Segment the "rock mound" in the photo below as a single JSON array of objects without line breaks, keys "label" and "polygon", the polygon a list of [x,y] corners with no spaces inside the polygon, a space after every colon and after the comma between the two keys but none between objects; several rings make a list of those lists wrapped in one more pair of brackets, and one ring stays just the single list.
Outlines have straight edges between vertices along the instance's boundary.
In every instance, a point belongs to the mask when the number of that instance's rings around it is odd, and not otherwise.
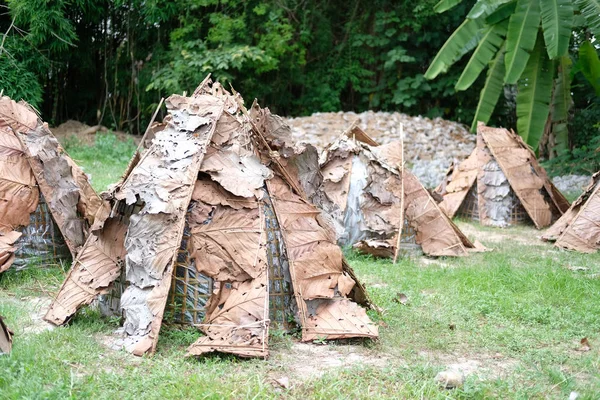
[{"label": "rock mound", "polygon": [[405,154],[407,165],[425,186],[434,187],[441,181],[447,168],[454,159],[461,160],[467,157],[475,147],[476,137],[468,131],[467,127],[461,124],[439,118],[431,119],[419,116],[411,116],[396,112],[378,112],[369,111],[361,113],[349,112],[325,113],[316,113],[307,117],[289,118],[288,122],[292,128],[292,133],[295,139],[310,143],[321,149],[344,131],[357,119],[361,128],[379,142],[383,144],[400,139],[400,123],[404,128]]}]

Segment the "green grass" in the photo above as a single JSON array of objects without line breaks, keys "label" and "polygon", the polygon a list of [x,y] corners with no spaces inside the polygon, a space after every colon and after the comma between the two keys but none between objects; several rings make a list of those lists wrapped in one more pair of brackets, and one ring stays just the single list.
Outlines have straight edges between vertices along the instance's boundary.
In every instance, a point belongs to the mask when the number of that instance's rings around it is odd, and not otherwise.
[{"label": "green grass", "polygon": [[[295,339],[273,331],[270,360],[239,360],[233,357],[213,356],[200,359],[184,359],[185,348],[199,336],[194,330],[165,327],[161,333],[158,352],[154,357],[137,358],[105,347],[102,343],[118,327],[115,321],[102,318],[93,308],[87,308],[67,327],[31,334],[32,296],[45,296],[56,291],[65,272],[61,266],[22,272],[9,271],[0,282],[0,313],[16,331],[14,350],[10,357],[0,357],[0,392],[1,398],[266,398],[410,398],[447,399],[513,398],[566,399],[571,391],[579,392],[581,399],[597,399],[600,392],[600,254],[586,255],[562,251],[535,240],[536,231],[531,228],[519,228],[500,231],[506,240],[494,243],[498,231],[477,227],[481,240],[495,251],[457,259],[444,258],[426,261],[418,257],[403,259],[397,264],[348,253],[350,262],[369,289],[374,301],[385,310],[382,315],[371,314],[382,325],[380,341],[351,346],[353,350],[372,358],[384,357],[384,362],[376,365],[358,363],[350,369],[330,368],[322,376],[304,377],[298,374],[293,350]],[[467,377],[463,388],[452,391],[439,389],[432,378],[450,364],[470,362],[477,363],[478,369]],[[284,390],[273,383],[273,378],[289,376],[292,387]],[[589,338],[593,350],[586,352],[578,351],[580,339]],[[393,301],[399,292],[408,295],[409,302],[406,306]],[[326,347],[344,354],[347,344],[333,343]]]},{"label": "green grass", "polygon": [[[429,259],[415,256],[402,258],[395,266],[389,260],[376,260],[348,252],[349,261],[377,304],[383,309],[383,314],[369,313],[380,325],[380,339],[376,342],[352,341],[310,345],[317,353],[298,360],[301,349],[294,338],[273,330],[270,339],[271,357],[267,360],[242,360],[229,356],[211,356],[199,359],[184,358],[185,348],[200,335],[193,329],[163,326],[157,352],[153,357],[138,358],[104,345],[118,326],[117,320],[102,318],[94,307],[84,308],[67,327],[45,330],[39,321],[49,297],[58,290],[68,266],[10,271],[0,277],[0,313],[15,332],[13,354],[0,357],[0,399],[62,399],[66,398],[133,399],[225,398],[350,399],[396,398],[457,399],[566,399],[573,390],[582,399],[599,399],[600,388],[600,254],[587,255],[559,250],[536,239],[541,233],[529,227],[502,229],[484,228],[461,220],[457,224],[494,251],[464,257]],[[99,136],[95,147],[69,146],[69,153],[91,173],[95,187],[100,188],[120,177],[134,146],[116,141],[109,136]],[[453,364],[472,367],[462,388],[454,390],[440,389],[434,381],[435,375]],[[305,368],[326,363],[321,357],[333,353],[334,361],[358,355],[358,361],[346,368],[337,367],[323,368],[321,376]],[[279,387],[273,380],[289,377],[290,388]],[[410,301],[405,306],[395,301],[399,293],[405,293]],[[591,351],[578,351],[585,336],[591,344]],[[117,149],[118,157],[106,156],[107,149]],[[103,162],[100,171],[94,165]]]},{"label": "green grass", "polygon": [[95,138],[95,142],[93,146],[84,145],[74,136],[69,137],[64,144],[64,148],[69,154],[84,170],[87,174],[91,176],[91,183],[95,190],[99,192],[106,190],[107,186],[117,182],[124,172],[126,167],[135,151],[136,147],[134,141],[130,138],[126,141],[119,140],[116,135],[109,133],[98,133]]},{"label": "green grass", "polygon": [[576,191],[574,192],[569,192],[563,193],[563,194],[567,200],[571,203],[573,203],[581,194],[581,192]]}]

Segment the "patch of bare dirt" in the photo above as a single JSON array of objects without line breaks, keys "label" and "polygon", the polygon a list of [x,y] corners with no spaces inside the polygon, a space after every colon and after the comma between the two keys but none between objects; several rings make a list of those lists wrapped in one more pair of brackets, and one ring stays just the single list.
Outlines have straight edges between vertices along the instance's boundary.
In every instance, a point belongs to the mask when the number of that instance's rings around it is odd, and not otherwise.
[{"label": "patch of bare dirt", "polygon": [[523,226],[512,228],[497,228],[496,230],[480,229],[479,230],[475,223],[459,223],[458,225],[462,232],[471,239],[475,238],[480,241],[483,245],[489,248],[493,248],[493,243],[499,243],[509,241],[531,246],[542,246],[545,244],[541,239],[542,232],[533,227]]},{"label": "patch of bare dirt", "polygon": [[[98,334],[94,335],[96,342],[107,349],[111,351],[110,355],[110,359],[116,359],[118,364],[122,365],[122,364],[126,363],[130,365],[138,365],[142,362],[142,358],[136,356],[126,351],[120,351],[124,348],[117,344],[120,338],[116,332],[109,334]],[[102,367],[105,372],[111,373],[115,372],[115,365],[111,365],[110,363],[102,361]],[[98,355],[99,359],[108,361],[109,357],[106,355],[101,353]]]},{"label": "patch of bare dirt", "polygon": [[[97,132],[102,133],[107,132],[106,128],[105,128],[93,133],[89,132],[92,127],[79,121],[69,120],[56,127],[50,128],[51,132],[56,136],[60,143],[63,143],[70,138],[75,137],[78,141],[84,145],[90,146],[94,144]],[[132,138],[137,145],[140,141],[142,137],[135,135],[131,135],[125,132],[119,131],[113,131],[112,133],[116,135],[119,140],[125,141]]]},{"label": "patch of bare dirt", "polygon": [[423,257],[419,260],[422,265],[427,266],[438,266],[444,269],[447,268],[452,268],[452,266],[447,263],[441,262],[440,260]]},{"label": "patch of bare dirt", "polygon": [[55,326],[45,321],[43,318],[51,302],[51,299],[46,297],[35,297],[27,299],[29,311],[31,323],[23,328],[23,334],[38,334],[46,331],[53,330]]},{"label": "patch of bare dirt", "polygon": [[116,332],[113,333],[108,335],[102,334],[95,335],[95,337],[96,341],[104,347],[111,350],[118,351],[122,350],[122,346],[118,346],[117,342],[120,338],[118,337]]},{"label": "patch of bare dirt", "polygon": [[269,361],[282,368],[273,375],[274,380],[286,376],[293,385],[293,381],[303,381],[312,378],[318,378],[330,370],[351,368],[357,366],[370,366],[379,368],[383,368],[389,365],[391,361],[388,357],[370,351],[362,346],[352,345],[343,345],[337,346],[325,345],[321,345],[310,343],[294,343],[291,347],[278,351],[273,351]]},{"label": "patch of bare dirt", "polygon": [[447,370],[458,372],[462,374],[466,377],[472,375],[477,376],[479,379],[488,380],[503,378],[510,374],[518,365],[518,360],[506,357],[500,353],[492,354],[481,353],[477,354],[442,354],[425,351],[421,351],[419,354],[428,361],[433,364],[443,366]]},{"label": "patch of bare dirt", "polygon": [[29,321],[21,323],[17,326],[12,327],[17,335],[37,334],[54,329],[55,327],[44,320],[43,318],[51,302],[51,299],[47,297],[32,297],[28,296],[17,299],[13,297],[3,298],[2,301],[10,302],[22,307],[25,307],[29,317]]},{"label": "patch of bare dirt", "polygon": [[385,288],[389,286],[388,284],[384,283],[376,283],[368,285],[368,287],[373,288]]}]

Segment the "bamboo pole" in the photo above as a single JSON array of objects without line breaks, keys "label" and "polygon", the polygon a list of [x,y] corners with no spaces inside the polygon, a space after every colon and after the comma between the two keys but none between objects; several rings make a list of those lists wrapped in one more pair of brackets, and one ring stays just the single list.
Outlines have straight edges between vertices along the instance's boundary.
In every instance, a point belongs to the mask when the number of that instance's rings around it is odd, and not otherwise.
[{"label": "bamboo pole", "polygon": [[400,175],[401,181],[401,187],[400,210],[400,218],[399,223],[398,234],[394,256],[393,263],[396,264],[400,248],[401,240],[401,236],[403,228],[404,222],[404,196],[405,198],[404,189],[404,178],[403,174],[404,170],[404,153],[403,130],[403,125],[401,122],[400,127],[401,155],[401,160],[399,168]]}]

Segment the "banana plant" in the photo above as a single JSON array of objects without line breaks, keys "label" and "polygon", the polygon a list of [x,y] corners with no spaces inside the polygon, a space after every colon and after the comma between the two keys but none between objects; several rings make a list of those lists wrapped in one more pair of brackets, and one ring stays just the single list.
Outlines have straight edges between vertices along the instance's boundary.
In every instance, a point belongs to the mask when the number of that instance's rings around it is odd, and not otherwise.
[{"label": "banana plant", "polygon": [[[591,34],[600,39],[600,0],[477,0],[464,21],[445,43],[430,65],[424,77],[432,79],[445,72],[464,55],[472,51],[471,56],[455,86],[456,91],[466,91],[487,68],[487,75],[472,125],[474,131],[478,121],[488,122],[505,85],[517,85],[517,129],[520,136],[534,149],[538,149],[545,130],[550,126],[554,137],[551,143],[558,148],[564,148],[568,142],[567,123],[569,109],[571,105],[570,78],[571,62],[568,52],[575,25],[586,28]],[[436,12],[447,12],[464,0],[441,0],[434,8]]]},{"label": "banana plant", "polygon": [[577,69],[582,72],[582,73],[595,90],[596,96],[600,96],[600,60],[593,44],[589,41],[585,41],[579,48],[579,59],[577,65]]}]

